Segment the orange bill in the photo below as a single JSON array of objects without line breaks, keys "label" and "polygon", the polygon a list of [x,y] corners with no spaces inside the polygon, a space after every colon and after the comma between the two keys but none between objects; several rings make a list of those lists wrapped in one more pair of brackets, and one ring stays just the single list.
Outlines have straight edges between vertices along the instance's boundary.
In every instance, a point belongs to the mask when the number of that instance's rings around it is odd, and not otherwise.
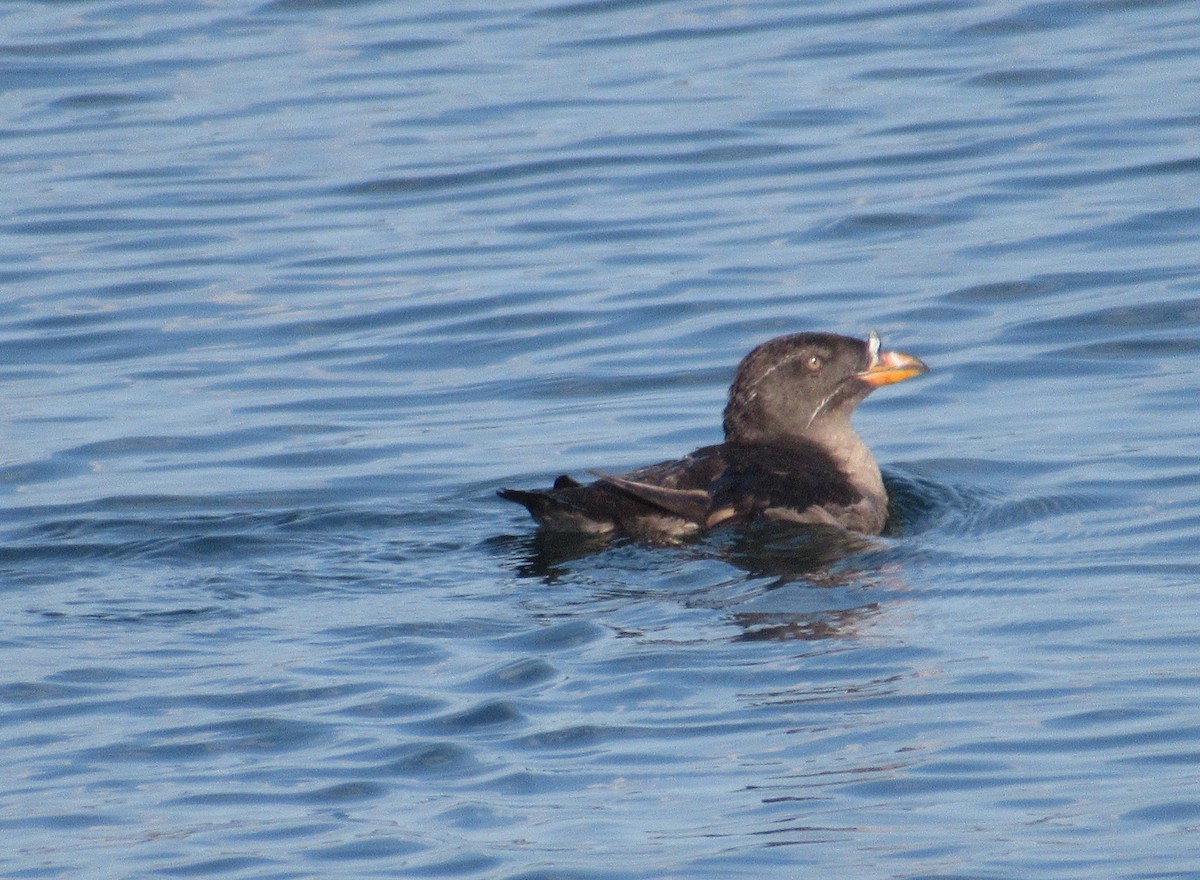
[{"label": "orange bill", "polygon": [[906,380],[922,374],[928,371],[928,367],[918,358],[898,352],[885,351],[879,353],[868,369],[857,374],[857,378],[874,388]]}]

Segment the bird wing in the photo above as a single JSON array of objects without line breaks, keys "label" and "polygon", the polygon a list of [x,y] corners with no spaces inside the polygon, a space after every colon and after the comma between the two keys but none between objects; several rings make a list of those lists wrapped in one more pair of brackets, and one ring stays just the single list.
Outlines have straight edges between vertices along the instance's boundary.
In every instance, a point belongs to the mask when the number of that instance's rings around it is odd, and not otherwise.
[{"label": "bird wing", "polygon": [[802,515],[804,521],[821,519],[819,511],[831,506],[847,506],[861,498],[830,455],[816,444],[804,449],[784,449],[762,445],[745,446],[727,443],[723,455],[729,466],[713,488],[713,505],[716,509],[732,507],[743,517],[766,513],[773,518],[789,518],[789,510]]},{"label": "bird wing", "polygon": [[703,489],[676,489],[634,480],[597,471],[589,471],[604,483],[621,490],[665,512],[695,523],[704,524],[708,518],[712,499],[710,493]]},{"label": "bird wing", "polygon": [[727,464],[722,454],[722,446],[710,446],[696,450],[681,460],[664,462],[646,467],[624,475],[613,475],[597,471],[591,471],[600,481],[664,512],[701,525],[708,525],[712,512],[712,487],[727,470]]}]

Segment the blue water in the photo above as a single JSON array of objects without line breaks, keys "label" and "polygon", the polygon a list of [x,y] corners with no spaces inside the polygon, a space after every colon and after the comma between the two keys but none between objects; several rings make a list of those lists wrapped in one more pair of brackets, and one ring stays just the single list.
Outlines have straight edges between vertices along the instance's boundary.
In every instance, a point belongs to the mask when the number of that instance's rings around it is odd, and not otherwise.
[{"label": "blue water", "polygon": [[[0,383],[0,587],[5,625],[0,641],[0,870],[6,877],[931,878],[1184,878],[1200,872],[1200,367],[1200,9],[1192,2],[606,2],[471,4],[281,0],[260,4],[10,3],[0,13]],[[877,393],[859,410],[858,427],[883,464],[896,509],[886,537],[829,554],[791,535],[720,533],[687,548],[585,547],[544,540],[494,489],[649,464],[716,440],[732,367],[758,341],[805,328],[866,335],[928,361],[930,375]]]}]

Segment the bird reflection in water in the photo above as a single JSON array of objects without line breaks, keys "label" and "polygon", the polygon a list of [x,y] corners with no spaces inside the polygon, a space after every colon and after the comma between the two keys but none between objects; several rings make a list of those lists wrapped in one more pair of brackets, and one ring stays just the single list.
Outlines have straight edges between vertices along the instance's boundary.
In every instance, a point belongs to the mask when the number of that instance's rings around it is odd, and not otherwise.
[{"label": "bird reflection in water", "polygon": [[[860,602],[865,594],[877,596],[882,571],[894,568],[894,542],[830,526],[762,522],[747,526],[713,531],[701,539],[667,548],[648,547],[631,540],[538,530],[531,535],[504,539],[506,553],[520,577],[538,579],[548,585],[567,584],[595,559],[603,565],[606,554],[623,553],[620,566],[633,578],[647,569],[634,560],[660,559],[663,553],[693,561],[722,562],[742,572],[739,577],[715,584],[698,584],[695,592],[678,593],[678,600],[692,607],[712,606],[740,628],[734,641],[853,639],[886,607],[878,601]],[[664,591],[647,584],[646,590],[661,598]],[[632,596],[642,592],[633,584],[624,593]],[[749,597],[741,585],[753,585]],[[653,582],[653,568],[646,574]]]}]

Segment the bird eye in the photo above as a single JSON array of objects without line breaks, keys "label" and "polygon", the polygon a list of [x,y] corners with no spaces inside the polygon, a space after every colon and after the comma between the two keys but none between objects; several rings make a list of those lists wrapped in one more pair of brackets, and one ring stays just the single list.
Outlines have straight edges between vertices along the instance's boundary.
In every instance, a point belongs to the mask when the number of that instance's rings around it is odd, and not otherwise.
[{"label": "bird eye", "polygon": [[806,367],[812,372],[816,372],[820,370],[823,364],[822,359],[817,355],[810,355],[806,362]]}]

